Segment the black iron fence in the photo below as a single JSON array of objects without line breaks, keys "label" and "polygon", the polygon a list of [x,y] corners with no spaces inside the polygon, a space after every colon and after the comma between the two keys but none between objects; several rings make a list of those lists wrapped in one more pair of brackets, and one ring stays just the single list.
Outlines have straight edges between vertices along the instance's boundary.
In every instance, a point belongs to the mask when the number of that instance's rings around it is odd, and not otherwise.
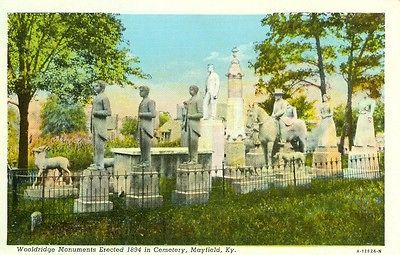
[{"label": "black iron fence", "polygon": [[8,204],[9,214],[17,211],[28,215],[35,211],[40,211],[46,217],[61,215],[77,215],[85,213],[107,213],[152,208],[162,208],[174,206],[186,206],[196,204],[206,204],[211,196],[224,199],[227,193],[232,194],[244,194],[256,191],[262,191],[274,188],[284,188],[290,186],[307,186],[317,179],[371,179],[382,178],[384,174],[384,165],[383,154],[373,154],[344,158],[334,158],[319,162],[306,157],[302,159],[278,159],[272,167],[224,166],[220,169],[204,169],[199,165],[181,165],[174,174],[166,176],[161,174],[157,169],[146,166],[138,166],[123,174],[114,174],[112,169],[101,171],[87,169],[81,172],[75,172],[70,176],[57,170],[51,170],[44,172],[43,176],[37,176],[37,171],[33,169],[19,169],[8,167]]}]

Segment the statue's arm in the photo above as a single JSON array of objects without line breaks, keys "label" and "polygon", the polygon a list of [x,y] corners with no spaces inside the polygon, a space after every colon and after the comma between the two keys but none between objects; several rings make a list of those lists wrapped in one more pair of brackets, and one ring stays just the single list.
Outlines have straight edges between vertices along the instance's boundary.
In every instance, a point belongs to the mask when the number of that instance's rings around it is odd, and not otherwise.
[{"label": "statue's arm", "polygon": [[140,118],[151,119],[156,117],[156,108],[155,101],[151,100],[148,103],[148,110],[150,111],[146,112],[143,112],[139,113],[139,116]]},{"label": "statue's arm", "polygon": [[212,96],[215,100],[217,97],[219,92],[220,86],[220,82],[219,77],[216,73],[214,76],[214,81],[215,81],[212,92]]},{"label": "statue's arm", "polygon": [[188,119],[195,120],[201,120],[199,119],[203,118],[203,101],[200,97],[197,101],[196,99],[195,105],[196,103],[196,109],[197,109],[196,113],[188,115]]},{"label": "statue's arm", "polygon": [[109,99],[107,97],[103,97],[102,100],[103,110],[99,110],[93,111],[93,115],[96,117],[101,118],[106,118],[107,116],[111,116],[111,109]]}]

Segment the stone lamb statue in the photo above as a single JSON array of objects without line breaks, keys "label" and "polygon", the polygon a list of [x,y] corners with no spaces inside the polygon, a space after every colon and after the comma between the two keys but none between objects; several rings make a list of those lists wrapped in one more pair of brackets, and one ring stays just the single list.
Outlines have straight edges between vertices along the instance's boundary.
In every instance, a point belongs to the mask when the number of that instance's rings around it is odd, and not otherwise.
[{"label": "stone lamb statue", "polygon": [[34,187],[38,184],[38,178],[43,177],[44,171],[51,169],[58,169],[59,173],[58,179],[63,176],[64,172],[67,172],[69,177],[69,183],[72,184],[71,172],[68,168],[70,164],[68,159],[64,157],[60,157],[46,158],[46,151],[48,147],[46,146],[42,146],[34,149],[33,150],[35,160],[35,164],[39,171],[36,180],[33,184],[33,188]]}]

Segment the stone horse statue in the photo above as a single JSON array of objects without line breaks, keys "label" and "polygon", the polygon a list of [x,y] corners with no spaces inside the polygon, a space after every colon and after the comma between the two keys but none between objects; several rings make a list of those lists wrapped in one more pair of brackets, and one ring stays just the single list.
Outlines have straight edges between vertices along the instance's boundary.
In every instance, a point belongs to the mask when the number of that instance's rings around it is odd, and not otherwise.
[{"label": "stone horse statue", "polygon": [[[256,104],[253,104],[247,112],[247,120],[246,129],[252,129],[256,137],[258,133],[258,140],[263,150],[265,156],[265,160],[267,167],[272,165],[272,159],[275,154],[279,151],[278,144],[278,137],[279,133],[278,126],[275,119],[267,114],[267,112]],[[286,142],[290,143],[295,151],[305,152],[306,144],[306,136],[307,132],[306,127],[304,120],[299,119],[295,119],[292,125],[286,127]]]}]

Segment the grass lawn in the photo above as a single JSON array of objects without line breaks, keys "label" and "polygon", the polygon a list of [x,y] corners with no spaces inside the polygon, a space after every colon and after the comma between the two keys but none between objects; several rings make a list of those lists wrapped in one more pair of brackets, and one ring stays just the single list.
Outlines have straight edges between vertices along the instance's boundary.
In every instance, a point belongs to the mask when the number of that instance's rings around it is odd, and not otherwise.
[{"label": "grass lawn", "polygon": [[[113,198],[115,210],[109,213],[101,214],[71,215],[53,215],[46,218],[44,224],[34,232],[30,232],[30,215],[33,211],[21,202],[20,209],[13,211],[9,210],[8,219],[8,244],[90,244],[94,245],[105,244],[122,245],[126,244],[139,245],[161,244],[178,245],[290,245],[384,245],[384,185],[382,180],[314,180],[310,187],[288,187],[241,195],[237,195],[228,189],[223,196],[219,185],[212,193],[208,204],[188,207],[174,206],[166,197],[163,208],[143,210],[125,210],[123,198]],[[72,198],[60,206],[72,208]]]}]

